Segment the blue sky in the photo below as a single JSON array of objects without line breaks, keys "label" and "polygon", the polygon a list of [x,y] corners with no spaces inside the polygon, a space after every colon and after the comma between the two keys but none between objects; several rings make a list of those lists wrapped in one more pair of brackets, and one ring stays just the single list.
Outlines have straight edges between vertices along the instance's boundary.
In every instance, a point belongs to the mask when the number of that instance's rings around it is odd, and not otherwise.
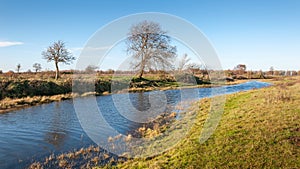
[{"label": "blue sky", "polygon": [[[159,12],[172,14],[187,20],[196,26],[206,35],[217,51],[219,58],[224,69],[232,68],[237,64],[242,63],[247,65],[248,69],[255,70],[268,70],[272,65],[275,69],[288,70],[300,70],[300,1],[296,0],[208,0],[205,1],[197,0],[184,1],[182,0],[153,0],[149,1],[133,0],[106,0],[82,1],[76,0],[72,1],[62,0],[47,0],[43,1],[35,0],[0,0],[0,70],[15,70],[17,64],[20,63],[22,72],[32,68],[32,64],[37,62],[42,64],[43,69],[54,69],[54,63],[48,63],[42,59],[41,52],[53,42],[59,40],[65,41],[67,48],[71,49],[76,57],[79,53],[76,49],[82,48],[91,36],[99,29],[110,22],[121,17],[132,14],[146,12]],[[69,66],[59,65],[63,69],[69,69],[74,67],[74,64]]]}]

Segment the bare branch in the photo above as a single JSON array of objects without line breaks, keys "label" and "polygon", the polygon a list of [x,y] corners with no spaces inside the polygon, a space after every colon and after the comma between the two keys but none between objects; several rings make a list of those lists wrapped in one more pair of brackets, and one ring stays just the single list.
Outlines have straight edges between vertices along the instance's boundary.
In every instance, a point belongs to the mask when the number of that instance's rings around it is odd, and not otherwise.
[{"label": "bare branch", "polygon": [[74,59],[75,61],[75,57],[73,57],[71,53],[65,48],[65,43],[62,41],[57,41],[59,42],[54,42],[52,45],[47,48],[47,50],[42,52],[43,58],[47,60],[49,62],[54,61],[56,68],[56,77],[54,78],[58,79],[59,75],[58,63],[70,64]]},{"label": "bare branch", "polygon": [[166,32],[162,30],[159,24],[151,21],[143,21],[131,27],[126,43],[127,45],[127,53],[131,55],[135,60],[131,63],[133,68],[139,68],[139,77],[142,77],[145,70],[160,69],[164,70],[170,68],[176,56],[176,47],[170,45],[170,37],[166,35]]}]

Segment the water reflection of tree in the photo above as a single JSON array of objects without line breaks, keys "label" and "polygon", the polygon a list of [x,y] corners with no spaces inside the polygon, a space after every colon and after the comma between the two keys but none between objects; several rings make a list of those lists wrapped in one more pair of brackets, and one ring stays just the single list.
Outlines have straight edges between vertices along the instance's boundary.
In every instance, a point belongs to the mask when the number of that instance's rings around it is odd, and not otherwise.
[{"label": "water reflection of tree", "polygon": [[66,125],[68,121],[66,117],[66,116],[61,108],[59,103],[55,103],[55,108],[53,108],[52,116],[52,119],[49,119],[49,128],[46,133],[45,136],[45,142],[46,142],[54,146],[57,150],[62,148],[62,146],[64,143],[66,139]]},{"label": "water reflection of tree", "polygon": [[141,111],[145,111],[149,109],[151,105],[150,106],[149,98],[149,94],[143,93],[141,92],[137,94],[137,97],[135,101],[133,101],[133,104],[137,110]]}]

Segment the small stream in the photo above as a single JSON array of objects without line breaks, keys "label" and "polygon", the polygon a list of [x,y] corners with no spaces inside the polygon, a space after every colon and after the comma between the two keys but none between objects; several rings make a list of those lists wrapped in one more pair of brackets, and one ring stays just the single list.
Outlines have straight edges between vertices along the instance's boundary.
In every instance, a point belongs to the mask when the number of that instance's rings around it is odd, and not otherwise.
[{"label": "small stream", "polygon": [[[87,135],[82,128],[75,112],[72,99],[59,102],[55,102],[32,107],[10,112],[5,114],[0,114],[0,169],[13,168],[25,168],[34,161],[42,160],[53,153],[58,154],[68,152],[95,144]],[[131,121],[119,115],[119,109],[115,106],[114,102],[118,101],[122,102],[124,98],[125,94],[115,94],[113,95],[96,97],[97,104],[107,122],[120,133],[125,134],[142,125],[137,120]],[[167,107],[164,111],[168,111],[168,107],[171,107],[182,101],[181,93],[191,91],[197,93],[197,97],[191,96],[192,98],[183,97],[186,99],[197,99],[212,96],[212,88],[190,88],[192,89],[172,90],[163,91],[165,95]],[[149,97],[155,97],[155,91],[150,92],[138,93],[130,93],[129,96],[132,106],[139,111],[147,110],[150,105]],[[252,81],[241,84],[222,87],[224,93],[218,94],[227,94],[269,86],[269,83],[255,81]],[[103,132],[103,136],[113,134],[108,132],[104,129],[96,132]],[[143,118],[131,112],[130,116],[134,116],[134,118]],[[123,104],[122,110],[128,110],[126,106],[127,104]],[[86,101],[88,98],[78,98]]]}]

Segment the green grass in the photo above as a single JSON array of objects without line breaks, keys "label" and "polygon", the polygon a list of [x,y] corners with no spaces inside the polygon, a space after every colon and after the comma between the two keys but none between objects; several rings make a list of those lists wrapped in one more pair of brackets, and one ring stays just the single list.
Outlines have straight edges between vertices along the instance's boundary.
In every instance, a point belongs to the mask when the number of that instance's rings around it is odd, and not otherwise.
[{"label": "green grass", "polygon": [[203,99],[200,103],[199,110],[195,125],[192,128],[187,136],[175,147],[153,158],[142,158],[130,160],[124,163],[120,163],[116,166],[106,166],[103,168],[109,168],[113,167],[118,168],[300,168],[300,86],[298,78],[288,79],[278,81],[274,81],[274,86],[267,88],[238,93],[227,96],[226,104],[225,104],[223,116],[215,132],[207,141],[202,144],[199,143],[199,138],[202,127],[209,111],[210,99]]}]

